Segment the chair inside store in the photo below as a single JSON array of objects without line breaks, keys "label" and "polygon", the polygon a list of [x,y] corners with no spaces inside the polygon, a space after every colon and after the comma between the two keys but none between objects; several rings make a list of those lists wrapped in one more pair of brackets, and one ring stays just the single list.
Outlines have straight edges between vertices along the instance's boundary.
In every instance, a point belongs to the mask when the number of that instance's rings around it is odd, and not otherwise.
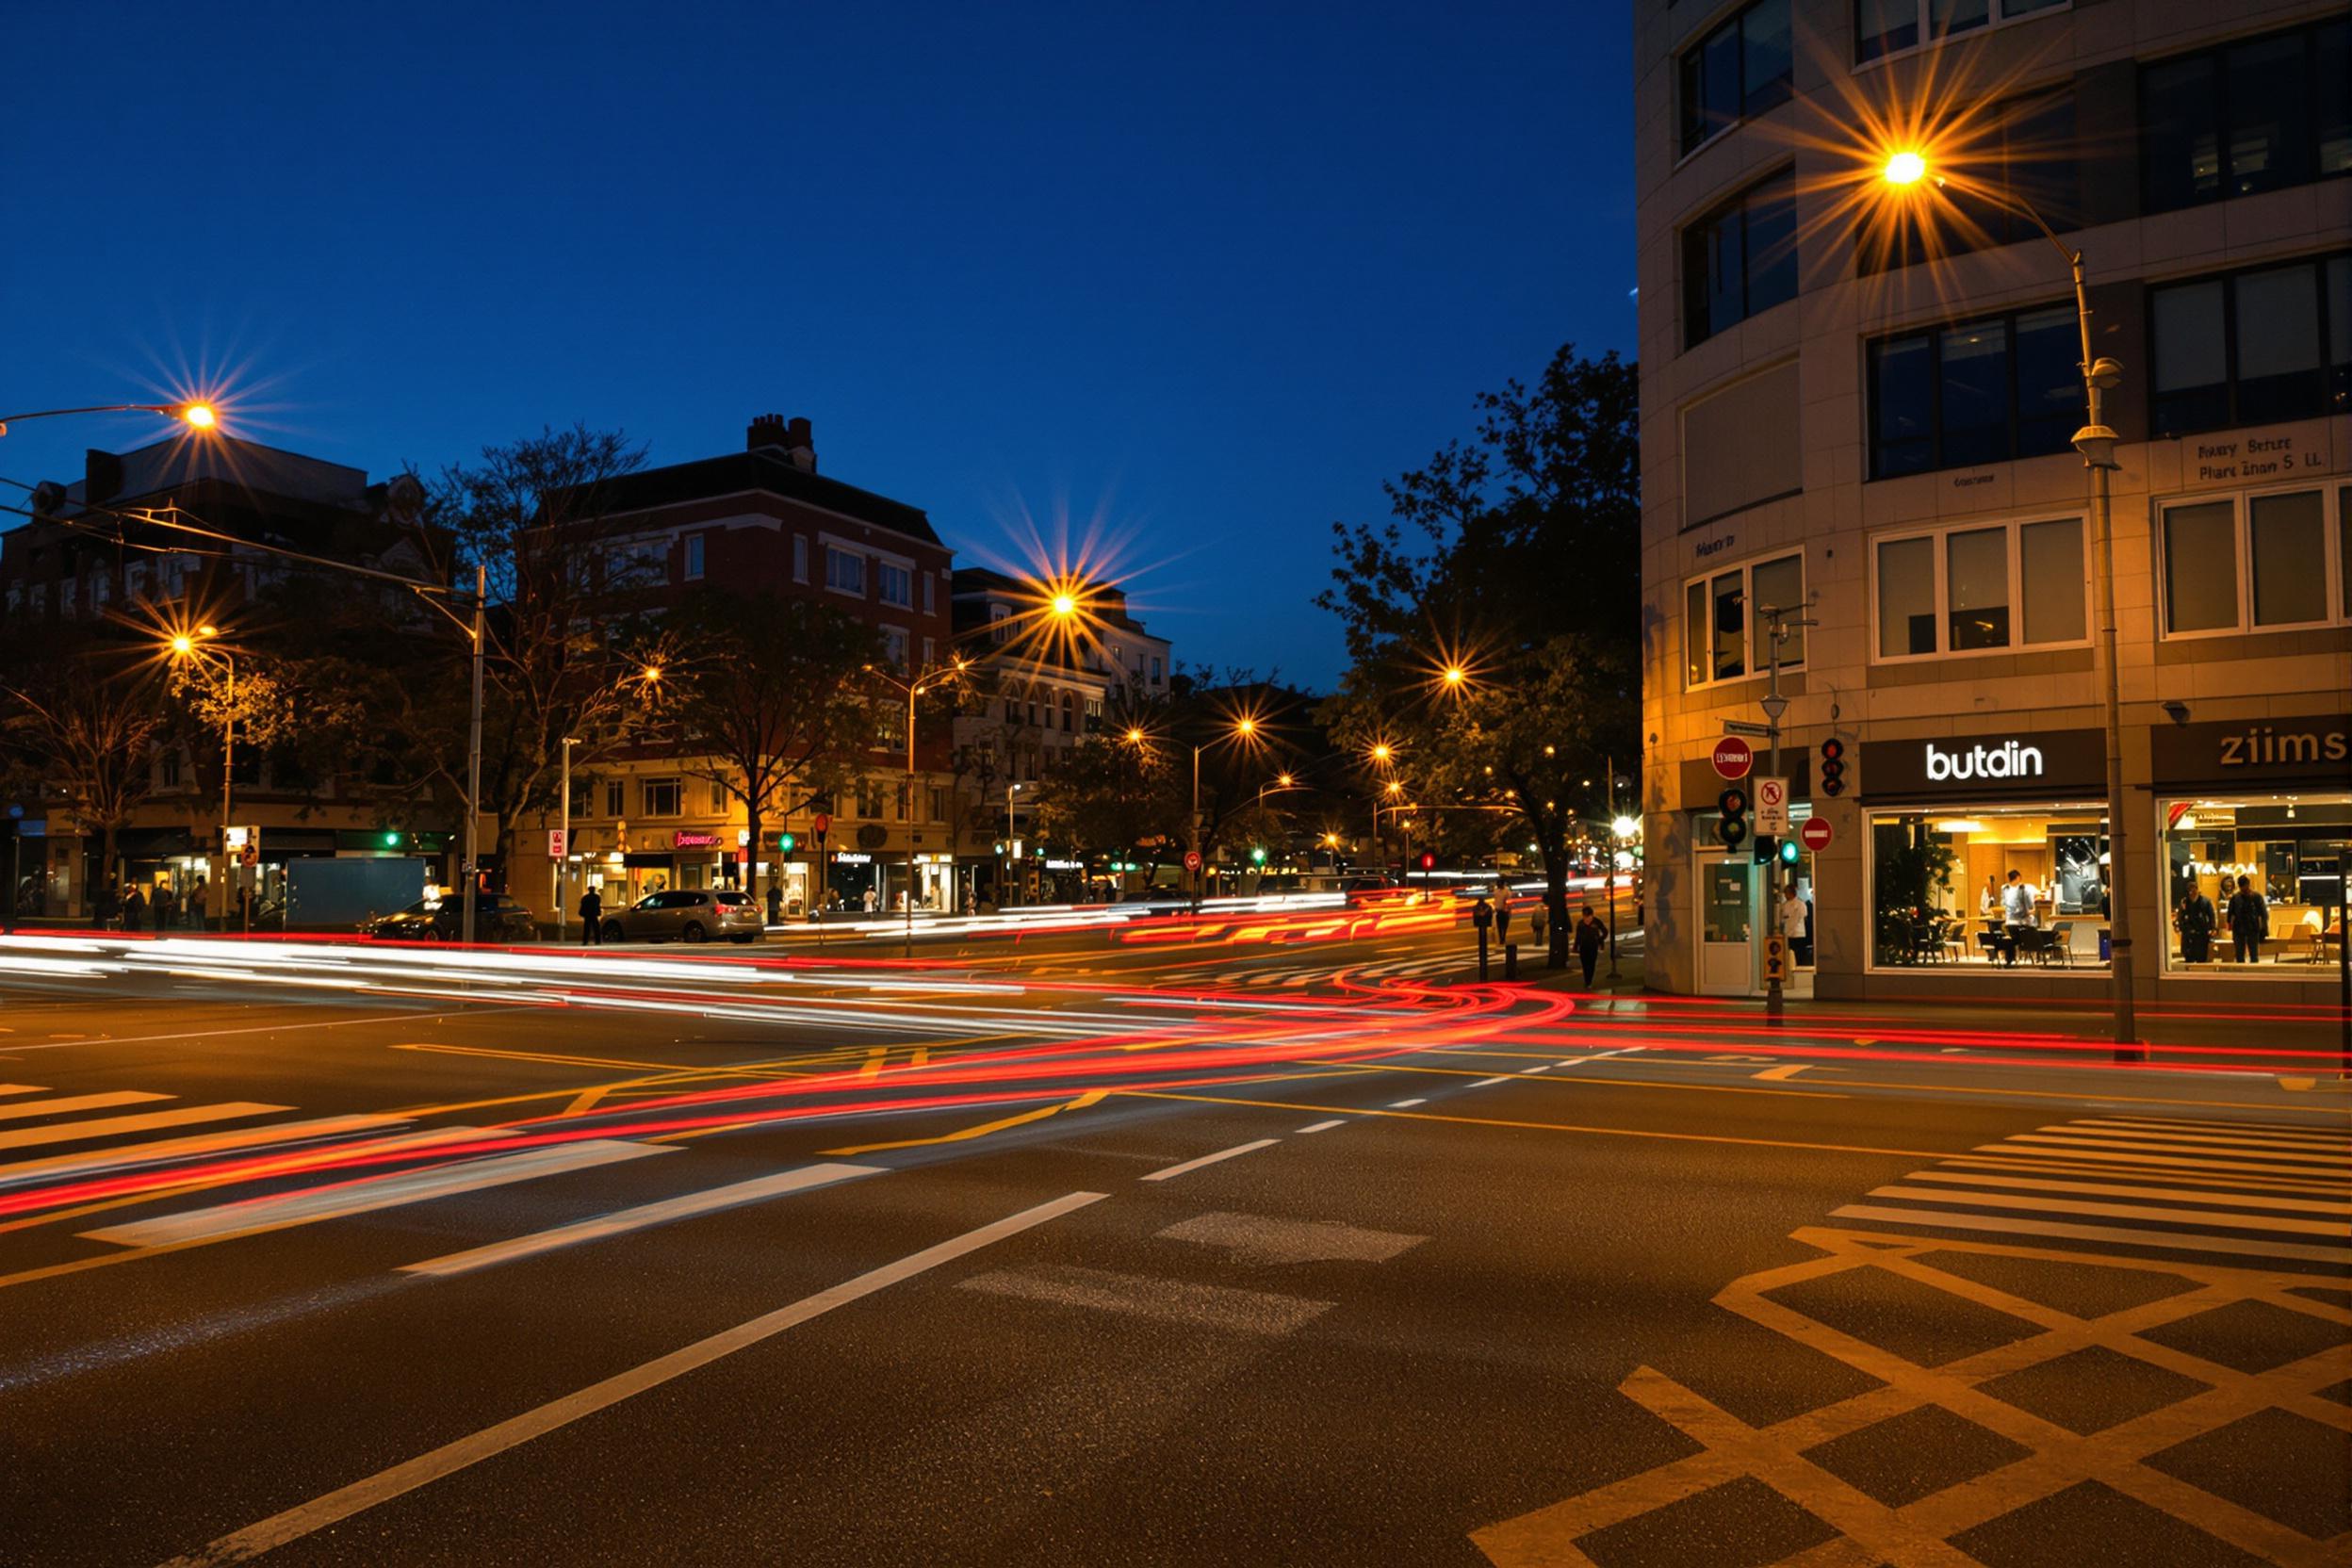
[{"label": "chair inside store", "polygon": [[2071,967],[2072,962],[2072,935],[2075,922],[2060,921],[2049,931],[2047,940],[2047,956],[2063,965]]}]

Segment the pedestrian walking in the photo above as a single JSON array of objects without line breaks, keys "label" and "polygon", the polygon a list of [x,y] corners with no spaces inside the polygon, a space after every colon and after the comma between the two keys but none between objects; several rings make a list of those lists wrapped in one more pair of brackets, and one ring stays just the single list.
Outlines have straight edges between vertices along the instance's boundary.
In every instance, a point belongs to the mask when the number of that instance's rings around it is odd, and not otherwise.
[{"label": "pedestrian walking", "polygon": [[1494,930],[1496,946],[1500,947],[1509,945],[1509,931],[1512,917],[1511,901],[1507,890],[1498,891],[1494,908]]},{"label": "pedestrian walking", "polygon": [[2261,944],[2270,934],[2266,901],[2262,893],[2253,890],[2249,876],[2242,874],[2236,878],[2237,891],[2230,897],[2227,909],[2227,920],[2233,940],[2236,962],[2259,964]]},{"label": "pedestrian walking", "polygon": [[187,924],[193,928],[201,928],[204,919],[204,912],[208,906],[208,881],[201,875],[194,882],[189,897],[184,901],[184,916]]},{"label": "pedestrian walking", "polygon": [[584,891],[580,901],[578,910],[581,923],[581,941],[583,945],[601,945],[602,938],[601,921],[602,900],[596,889],[592,886]]},{"label": "pedestrian walking", "polygon": [[2209,961],[2212,939],[2217,923],[2216,911],[2211,900],[2198,886],[2193,885],[2175,914],[2175,925],[2180,934],[2182,956],[2184,963],[2200,964]]},{"label": "pedestrian walking", "polygon": [[94,902],[93,913],[97,925],[102,929],[112,928],[120,919],[122,911],[122,901],[120,891],[115,881],[109,878],[102,887]]},{"label": "pedestrian walking", "polygon": [[1598,959],[1607,937],[1607,928],[1591,906],[1587,904],[1575,929],[1575,947],[1582,971],[1584,989],[1592,989]]},{"label": "pedestrian walking", "polygon": [[122,928],[126,932],[136,932],[142,928],[147,906],[146,901],[139,888],[134,884],[123,902],[122,912]]},{"label": "pedestrian walking", "polygon": [[155,929],[160,932],[170,929],[174,922],[176,899],[172,887],[168,881],[157,887],[151,907]]},{"label": "pedestrian walking", "polygon": [[1803,898],[1794,885],[1787,890],[1779,913],[1780,928],[1793,964],[1808,968],[1812,960],[1810,948],[1811,910],[1809,903]]}]

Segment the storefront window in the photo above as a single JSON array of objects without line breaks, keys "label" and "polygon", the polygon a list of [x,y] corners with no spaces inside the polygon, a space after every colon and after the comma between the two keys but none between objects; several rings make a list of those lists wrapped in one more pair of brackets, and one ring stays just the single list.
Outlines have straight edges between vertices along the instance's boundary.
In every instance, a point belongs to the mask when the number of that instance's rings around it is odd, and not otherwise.
[{"label": "storefront window", "polygon": [[1872,967],[1948,965],[1986,972],[2022,968],[2105,968],[2107,844],[2102,806],[2091,804],[1875,813],[1870,817],[1873,913]]},{"label": "storefront window", "polygon": [[2161,800],[2168,906],[2166,972],[2311,979],[2325,976],[2339,960],[2344,938],[2341,909],[2347,845],[2352,843],[2352,794],[2253,794]]}]

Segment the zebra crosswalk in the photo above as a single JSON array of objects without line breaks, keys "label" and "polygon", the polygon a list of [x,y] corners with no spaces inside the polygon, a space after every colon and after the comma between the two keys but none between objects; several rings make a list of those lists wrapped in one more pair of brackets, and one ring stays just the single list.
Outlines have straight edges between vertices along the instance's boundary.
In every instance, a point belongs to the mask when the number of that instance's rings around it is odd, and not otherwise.
[{"label": "zebra crosswalk", "polygon": [[1475,972],[1475,957],[1449,956],[1367,965],[1357,963],[1324,963],[1257,970],[1233,978],[1230,985],[1249,988],[1302,988],[1316,984],[1331,985],[1343,978],[1359,983],[1377,983],[1386,980],[1418,981],[1464,976]]},{"label": "zebra crosswalk", "polygon": [[1915,1229],[2071,1241],[2130,1250],[2188,1252],[2352,1267],[2352,1136],[2335,1129],[2271,1122],[2195,1120],[2149,1116],[2115,1116],[2078,1119],[2012,1135],[1870,1190],[1865,1200],[1834,1210],[1838,1218]]}]

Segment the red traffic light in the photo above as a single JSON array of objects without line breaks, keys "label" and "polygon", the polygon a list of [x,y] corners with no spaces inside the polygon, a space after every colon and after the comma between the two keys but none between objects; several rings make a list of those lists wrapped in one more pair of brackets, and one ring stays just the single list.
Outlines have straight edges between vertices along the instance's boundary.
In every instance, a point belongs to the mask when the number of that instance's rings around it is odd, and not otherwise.
[{"label": "red traffic light", "polygon": [[1820,784],[1823,794],[1834,796],[1842,792],[1844,769],[1842,759],[1844,748],[1842,742],[1831,736],[1821,743]]},{"label": "red traffic light", "polygon": [[1436,863],[1434,854],[1428,852],[1424,852],[1417,857],[1417,865],[1423,872],[1432,871]]}]

